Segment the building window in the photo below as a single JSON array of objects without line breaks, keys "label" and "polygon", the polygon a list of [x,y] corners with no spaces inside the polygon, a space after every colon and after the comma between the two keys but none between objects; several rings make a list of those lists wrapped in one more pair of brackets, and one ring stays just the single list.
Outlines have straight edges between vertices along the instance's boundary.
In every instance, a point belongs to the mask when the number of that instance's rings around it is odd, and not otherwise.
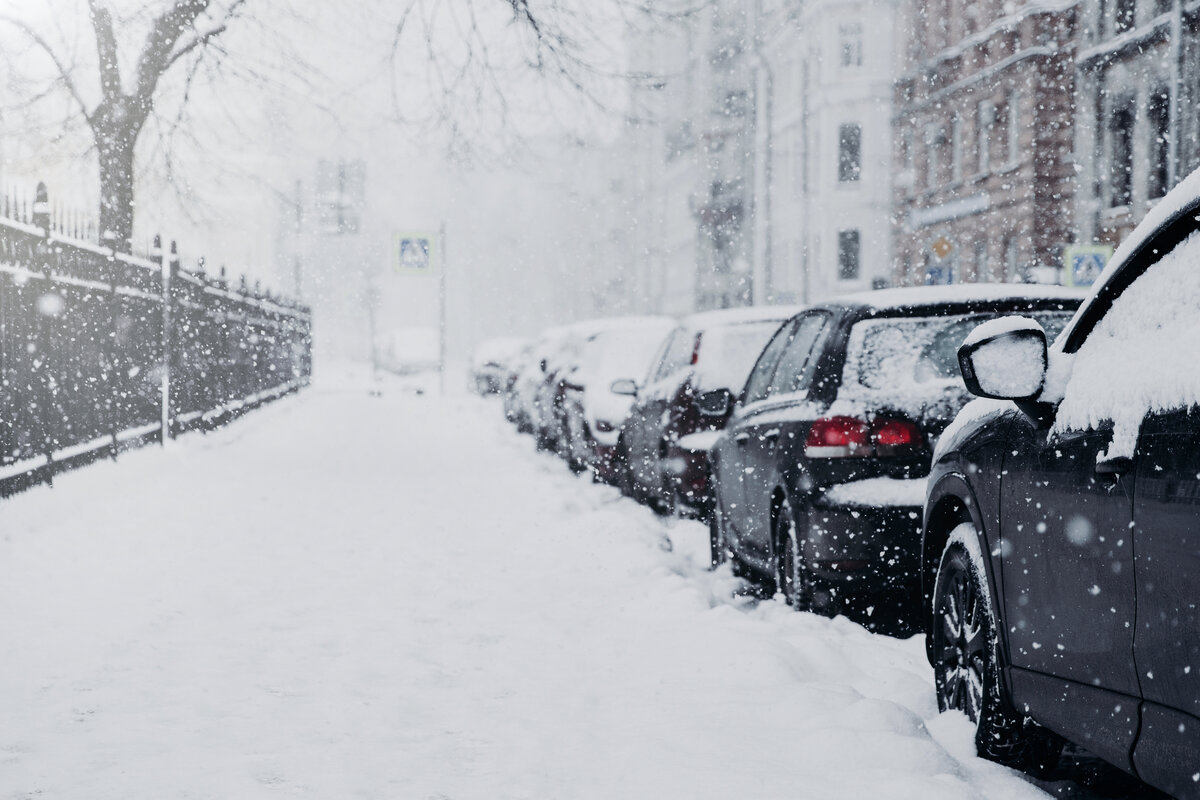
[{"label": "building window", "polygon": [[1114,29],[1116,33],[1125,32],[1135,27],[1137,0],[1115,0],[1114,5]]},{"label": "building window", "polygon": [[860,274],[860,255],[861,239],[859,230],[844,230],[838,232],[838,279],[844,281],[858,280]]},{"label": "building window", "polygon": [[1132,97],[1126,96],[1115,100],[1109,119],[1109,206],[1114,207],[1129,206],[1132,200],[1133,141],[1135,118],[1134,101]]},{"label": "building window", "polygon": [[974,275],[973,280],[976,282],[984,282],[988,281],[990,277],[988,259],[988,245],[986,239],[978,239],[974,244]]},{"label": "building window", "polygon": [[1022,282],[1023,277],[1019,256],[1019,249],[1016,236],[1010,235],[1003,240],[1004,281],[1010,283]]},{"label": "building window", "polygon": [[839,147],[838,178],[839,182],[855,182],[859,180],[861,172],[861,146],[862,132],[860,124],[842,124],[839,129]]},{"label": "building window", "polygon": [[990,150],[991,136],[996,120],[996,112],[995,105],[990,101],[982,101],[977,105],[978,173],[986,173],[990,168]]},{"label": "building window", "polygon": [[961,118],[956,114],[951,121],[950,132],[951,164],[951,177],[954,182],[960,182],[963,177],[963,156],[962,123]]},{"label": "building window", "polygon": [[861,22],[839,24],[839,41],[840,61],[842,68],[850,68],[862,66],[863,60],[863,28]]},{"label": "building window", "polygon": [[1007,148],[1008,152],[1006,161],[1010,164],[1016,164],[1020,159],[1020,146],[1019,142],[1021,129],[1020,112],[1020,91],[1014,90],[1009,94],[1006,112],[1007,120]]},{"label": "building window", "polygon": [[1168,188],[1168,181],[1170,125],[1170,102],[1169,91],[1166,86],[1158,86],[1153,91],[1149,99],[1147,114],[1151,129],[1151,139],[1149,149],[1149,169],[1147,185],[1147,197],[1153,199],[1163,196]]}]

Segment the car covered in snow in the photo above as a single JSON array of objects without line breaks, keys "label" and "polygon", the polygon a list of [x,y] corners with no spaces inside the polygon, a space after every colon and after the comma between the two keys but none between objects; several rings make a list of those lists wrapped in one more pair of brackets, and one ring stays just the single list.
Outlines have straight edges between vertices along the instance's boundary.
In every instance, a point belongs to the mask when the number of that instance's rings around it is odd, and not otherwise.
[{"label": "car covered in snow", "polygon": [[506,389],[513,374],[513,368],[527,342],[523,339],[512,337],[498,337],[485,340],[478,345],[472,353],[469,379],[472,390],[481,395],[498,394]]},{"label": "car covered in snow", "polygon": [[1065,324],[1080,301],[1082,292],[1054,287],[986,284],[881,290],[846,296],[802,311],[782,326],[762,351],[739,397],[722,390],[698,398],[706,414],[733,414],[711,451],[715,501],[709,525],[713,564],[732,558],[736,570],[781,593],[796,607],[851,614],[870,624],[870,612],[882,603],[918,609],[920,524],[925,482],[935,441],[969,398],[954,355],[966,335],[981,322],[1009,313],[1026,313],[1054,331]]},{"label": "car covered in snow", "polygon": [[613,382],[631,375],[643,375],[649,367],[650,361],[676,323],[670,317],[628,317],[614,320],[611,326],[590,336],[584,344],[579,359],[579,364],[564,384],[563,415],[567,424],[563,452],[574,471],[592,470],[593,475],[601,482],[615,483],[619,478],[615,456],[616,445],[620,430],[631,409],[632,397],[612,391]]},{"label": "car covered in snow", "polygon": [[1056,340],[1035,318],[1003,319],[974,331],[959,353],[962,373],[978,398],[966,407],[943,436],[933,460],[925,507],[922,573],[928,625],[927,650],[941,708],[962,710],[974,721],[978,753],[1020,769],[1048,768],[1065,738],[1158,788],[1180,797],[1200,797],[1200,376],[1200,174],[1196,172],[1156,205],[1110,260],[1082,307]]},{"label": "car covered in snow", "polygon": [[707,437],[724,426],[726,413],[704,414],[695,401],[701,394],[715,390],[735,391],[742,386],[762,347],[783,322],[799,310],[794,306],[765,306],[702,312],[685,317],[664,342],[640,385],[633,374],[613,383],[613,391],[634,398],[632,408],[619,432],[616,457],[623,470],[622,486],[629,495],[656,508],[706,516],[710,499]]}]

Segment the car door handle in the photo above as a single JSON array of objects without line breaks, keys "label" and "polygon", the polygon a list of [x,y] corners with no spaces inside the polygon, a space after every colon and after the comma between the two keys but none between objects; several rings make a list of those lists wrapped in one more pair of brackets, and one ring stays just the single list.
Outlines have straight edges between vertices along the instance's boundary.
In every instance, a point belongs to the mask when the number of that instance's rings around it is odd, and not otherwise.
[{"label": "car door handle", "polygon": [[762,441],[773,443],[777,441],[781,432],[779,428],[774,428],[762,433]]},{"label": "car door handle", "polygon": [[750,438],[750,434],[746,432],[742,432],[737,434],[733,437],[735,442],[740,445],[743,445],[748,442]]}]

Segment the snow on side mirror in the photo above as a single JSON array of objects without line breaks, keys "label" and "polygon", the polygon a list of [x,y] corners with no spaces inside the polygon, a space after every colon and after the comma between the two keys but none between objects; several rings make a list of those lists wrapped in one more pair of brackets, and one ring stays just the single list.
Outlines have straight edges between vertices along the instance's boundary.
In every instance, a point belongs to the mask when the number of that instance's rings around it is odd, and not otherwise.
[{"label": "snow on side mirror", "polygon": [[615,394],[633,397],[637,395],[638,389],[636,382],[631,379],[619,379],[612,382],[610,386],[610,391]]},{"label": "snow on side mirror", "polygon": [[976,328],[964,341],[958,351],[959,366],[968,390],[980,397],[1021,401],[1033,401],[1042,391],[1047,367],[1047,345],[1045,333],[1038,322],[1027,317],[1009,316],[985,322]]},{"label": "snow on side mirror", "polygon": [[733,395],[728,389],[717,389],[700,394],[695,401],[695,405],[700,415],[708,417],[722,417],[728,414],[733,404]]}]

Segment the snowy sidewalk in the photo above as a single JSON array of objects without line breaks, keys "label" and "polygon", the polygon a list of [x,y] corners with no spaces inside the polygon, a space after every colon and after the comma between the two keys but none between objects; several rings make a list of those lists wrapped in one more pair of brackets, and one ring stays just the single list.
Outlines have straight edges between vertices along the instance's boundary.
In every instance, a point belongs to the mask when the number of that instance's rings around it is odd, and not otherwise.
[{"label": "snowy sidewalk", "polygon": [[731,598],[736,581],[726,571],[706,572],[706,531],[694,522],[665,523],[607,489],[576,478],[502,423],[496,404],[465,396],[444,402],[388,389],[370,398],[363,384],[327,381],[208,436],[189,435],[165,450],[151,447],[70,475],[0,504],[0,636],[7,646],[0,681],[0,798],[481,798],[937,798],[1046,796],[1015,774],[974,758],[964,719],[938,716],[920,642],[876,637],[849,623]]}]

